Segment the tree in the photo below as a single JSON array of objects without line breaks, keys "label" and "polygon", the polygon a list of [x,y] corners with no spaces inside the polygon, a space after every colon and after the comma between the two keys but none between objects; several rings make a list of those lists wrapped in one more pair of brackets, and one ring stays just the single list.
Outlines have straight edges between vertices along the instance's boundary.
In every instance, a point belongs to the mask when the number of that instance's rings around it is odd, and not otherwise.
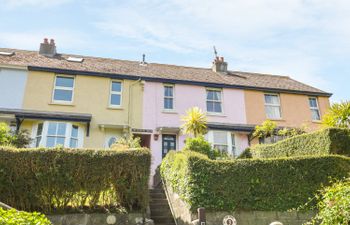
[{"label": "tree", "polygon": [[347,101],[339,103],[334,103],[324,117],[322,122],[325,126],[330,127],[346,128],[350,128],[350,101]]},{"label": "tree", "polygon": [[202,111],[201,109],[197,107],[193,107],[186,111],[186,116],[183,116],[182,120],[184,123],[181,128],[182,128],[184,134],[194,135],[192,136],[197,137],[203,135],[207,132],[207,120],[206,116]]},{"label": "tree", "polygon": [[26,147],[31,143],[32,139],[31,139],[28,131],[26,130],[22,130],[17,132],[11,131],[10,127],[5,123],[0,123],[0,145],[10,145],[18,148],[22,148]]}]

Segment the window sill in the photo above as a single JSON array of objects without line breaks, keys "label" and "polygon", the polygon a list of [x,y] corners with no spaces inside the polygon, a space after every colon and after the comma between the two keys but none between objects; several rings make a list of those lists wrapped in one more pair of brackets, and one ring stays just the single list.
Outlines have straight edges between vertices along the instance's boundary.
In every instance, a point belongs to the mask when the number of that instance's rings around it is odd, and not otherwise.
[{"label": "window sill", "polygon": [[207,112],[207,116],[221,117],[226,117],[226,115],[221,113],[211,113]]},{"label": "window sill", "polygon": [[321,124],[323,122],[320,120],[312,120],[312,124],[313,123]]},{"label": "window sill", "polygon": [[63,102],[51,102],[47,104],[51,105],[55,105],[68,106],[75,106],[75,104],[68,102],[67,103]]},{"label": "window sill", "polygon": [[124,110],[124,108],[122,107],[118,107],[108,106],[107,109],[114,110]]},{"label": "window sill", "polygon": [[266,120],[277,121],[285,121],[285,120],[281,118],[277,119],[266,118],[268,119]]},{"label": "window sill", "polygon": [[176,111],[172,110],[163,110],[162,113],[171,114],[178,114]]}]

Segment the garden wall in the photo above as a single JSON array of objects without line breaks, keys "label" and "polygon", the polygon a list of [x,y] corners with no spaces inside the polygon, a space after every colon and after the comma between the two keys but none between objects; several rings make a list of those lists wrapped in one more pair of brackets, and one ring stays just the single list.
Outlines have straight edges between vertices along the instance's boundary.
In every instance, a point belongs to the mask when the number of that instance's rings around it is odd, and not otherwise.
[{"label": "garden wall", "polygon": [[345,155],[350,156],[350,129],[330,128],[322,130],[318,131],[312,133],[304,134],[289,138],[278,142],[273,144],[263,144],[255,145],[250,148],[251,153],[253,158],[265,158],[288,157],[293,156],[316,155],[325,155],[334,154]]},{"label": "garden wall", "polygon": [[104,212],[108,211],[112,213],[145,211],[148,205],[148,185],[151,155],[149,149],[136,149],[120,151],[108,150],[74,149],[15,149],[7,147],[0,147],[0,201],[5,203],[19,210],[42,212],[46,214],[58,213],[91,212]]}]

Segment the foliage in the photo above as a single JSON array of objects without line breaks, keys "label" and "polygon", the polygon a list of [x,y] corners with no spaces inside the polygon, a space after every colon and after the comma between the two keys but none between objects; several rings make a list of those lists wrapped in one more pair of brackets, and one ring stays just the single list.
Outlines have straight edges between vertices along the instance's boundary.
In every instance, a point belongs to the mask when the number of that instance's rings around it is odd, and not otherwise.
[{"label": "foliage", "polygon": [[0,225],[47,225],[51,225],[52,223],[42,214],[36,212],[30,213],[22,211],[18,211],[14,209],[9,210],[5,210],[1,208],[0,209]]},{"label": "foliage", "polygon": [[315,155],[322,155],[333,154],[350,155],[350,129],[330,128],[322,130],[318,131],[312,133],[304,134],[285,139],[276,143],[272,144],[261,144],[252,146],[251,150],[253,158],[263,158],[286,157],[292,156]]},{"label": "foliage", "polygon": [[284,138],[291,137],[292,137],[306,133],[306,128],[302,127],[300,128],[285,128],[278,130],[277,135],[278,135]]},{"label": "foliage", "polygon": [[257,125],[253,133],[253,138],[263,138],[273,136],[271,135],[275,134],[275,129],[276,131],[277,126],[276,122],[269,120],[265,120],[261,125]]},{"label": "foliage", "polygon": [[350,128],[350,101],[344,101],[346,102],[338,103],[334,103],[329,110],[324,116],[322,121],[325,126],[330,127],[346,128]]},{"label": "foliage", "polygon": [[116,143],[114,143],[111,147],[111,149],[118,150],[125,150],[130,149],[141,148],[141,141],[140,137],[133,138],[135,137],[131,134],[126,137],[122,137],[118,139]]},{"label": "foliage", "polygon": [[337,224],[338,225],[350,225],[350,178],[348,178],[343,181],[339,181],[333,184],[332,186],[326,187],[321,191],[321,193],[316,195],[317,202],[318,213],[311,222],[307,223],[308,224],[333,225]]},{"label": "foliage", "polygon": [[184,150],[189,150],[203,154],[207,156],[211,159],[214,159],[219,156],[218,151],[214,150],[209,142],[205,140],[203,136],[199,136],[197,137],[191,138],[187,138],[186,141],[185,145]]},{"label": "foliage", "polygon": [[32,140],[30,137],[29,132],[26,130],[22,130],[17,133],[13,131],[10,130],[9,126],[5,123],[0,123],[0,145],[11,145],[20,148],[27,147],[30,143]]},{"label": "foliage", "polygon": [[338,178],[346,176],[350,171],[350,158],[342,156],[300,157],[296,158],[270,159],[248,159],[226,160],[221,161],[211,160],[201,154],[195,152],[187,151],[178,152],[172,151],[163,159],[161,166],[161,175],[167,186],[172,188],[190,207],[193,212],[199,207],[204,207],[208,210],[231,211],[236,209],[249,210],[269,210],[284,211],[298,206],[303,204],[319,190],[322,184],[327,185],[329,177]]},{"label": "foliage", "polygon": [[32,211],[38,211],[46,213],[88,211],[111,211],[118,212],[122,208],[129,210],[145,210],[148,203],[148,182],[150,170],[150,161],[151,157],[149,149],[141,149],[130,151],[91,150],[87,149],[18,149],[7,147],[0,147],[0,195],[3,202],[19,210]]},{"label": "foliage", "polygon": [[249,147],[245,149],[237,158],[239,159],[243,159],[252,158],[252,154],[250,149]]},{"label": "foliage", "polygon": [[207,132],[207,128],[206,123],[207,125],[207,119],[205,115],[200,108],[196,107],[193,107],[186,111],[187,116],[183,116],[182,120],[184,123],[181,127],[185,135],[186,134],[192,135],[195,137],[199,137],[197,136],[203,135]]}]

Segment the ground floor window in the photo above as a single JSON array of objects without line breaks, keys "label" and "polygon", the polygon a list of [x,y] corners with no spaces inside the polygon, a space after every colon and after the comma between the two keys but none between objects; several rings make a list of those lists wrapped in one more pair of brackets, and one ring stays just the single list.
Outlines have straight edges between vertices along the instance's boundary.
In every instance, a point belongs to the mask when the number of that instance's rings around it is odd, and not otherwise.
[{"label": "ground floor window", "polygon": [[163,133],[162,138],[162,157],[164,158],[169,151],[172,150],[176,150],[176,135],[164,135]]},{"label": "ground floor window", "polygon": [[72,148],[77,148],[83,146],[83,128],[76,124],[65,122],[48,121],[44,121],[35,125],[33,134],[35,134],[34,141],[34,146],[37,147],[43,146],[44,147],[53,147],[60,146]]},{"label": "ground floor window", "polygon": [[218,150],[223,153],[227,153],[227,154],[235,156],[237,154],[236,147],[235,134],[229,131],[222,131],[216,130],[212,130],[208,132],[207,137],[208,141],[212,144],[213,148]]}]

